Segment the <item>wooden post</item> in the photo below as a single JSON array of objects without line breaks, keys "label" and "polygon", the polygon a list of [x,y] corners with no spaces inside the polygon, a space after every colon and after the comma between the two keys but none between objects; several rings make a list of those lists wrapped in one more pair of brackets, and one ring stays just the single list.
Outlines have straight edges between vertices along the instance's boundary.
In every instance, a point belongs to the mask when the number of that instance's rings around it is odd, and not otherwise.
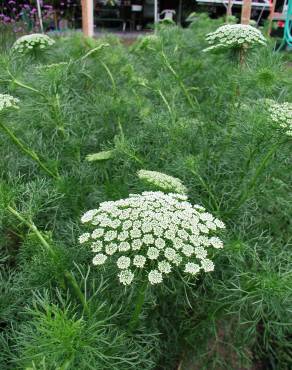
[{"label": "wooden post", "polygon": [[154,0],[154,22],[157,23],[158,23],[159,19],[158,8],[158,0]]},{"label": "wooden post", "polygon": [[82,27],[84,35],[84,36],[88,37],[92,37],[94,35],[93,16],[93,0],[83,0],[81,1],[82,9]]},{"label": "wooden post", "polygon": [[272,30],[272,24],[275,11],[276,4],[277,0],[273,0],[272,4],[271,5],[270,11],[269,20],[268,35],[270,35]]},{"label": "wooden post", "polygon": [[251,9],[252,1],[250,0],[243,0],[242,10],[241,17],[241,24],[245,24],[248,25],[250,20],[251,13]]},{"label": "wooden post", "polygon": [[227,17],[230,16],[232,16],[232,12],[233,0],[228,0],[227,13],[226,12]]},{"label": "wooden post", "polygon": [[40,25],[41,33],[44,33],[44,30],[42,16],[41,9],[40,0],[37,0],[37,8],[39,20]]}]

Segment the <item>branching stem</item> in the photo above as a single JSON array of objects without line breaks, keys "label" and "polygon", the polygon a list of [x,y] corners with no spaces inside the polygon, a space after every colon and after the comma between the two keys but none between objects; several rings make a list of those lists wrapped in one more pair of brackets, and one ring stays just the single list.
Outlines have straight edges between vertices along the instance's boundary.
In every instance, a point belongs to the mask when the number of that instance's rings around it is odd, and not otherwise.
[{"label": "branching stem", "polygon": [[20,87],[21,87],[28,90],[32,91],[46,98],[45,94],[44,94],[40,91],[36,89],[35,88],[25,84],[22,82],[16,79],[9,70],[8,68],[7,71],[9,75],[11,78],[10,82],[14,83]]},{"label": "branching stem", "polygon": [[[10,206],[6,207],[10,213],[14,215],[17,219],[27,226],[35,235],[39,240],[42,245],[51,256],[55,260],[57,260],[57,253],[54,247],[48,243],[46,239],[44,238],[42,234],[35,225],[32,220],[29,220],[25,218],[16,210]],[[82,305],[83,309],[83,313],[89,315],[89,309],[85,297],[80,288],[73,274],[69,271],[65,269],[63,272],[63,275],[68,284],[70,285],[75,295],[78,299]],[[62,285],[62,289],[64,284],[59,284]]]},{"label": "branching stem", "polygon": [[191,108],[195,111],[197,110],[199,105],[197,100],[195,96],[194,98],[196,103],[196,105],[194,104],[193,97],[189,94],[188,90],[185,85],[182,79],[177,73],[171,65],[166,55],[162,50],[161,52],[162,58],[166,67],[172,74],[175,78],[179,84],[189,104]]},{"label": "branching stem", "polygon": [[50,176],[56,180],[60,178],[59,177],[58,173],[55,173],[50,170],[40,159],[38,155],[31,149],[24,144],[4,123],[0,121],[0,126],[3,130],[10,138],[15,145],[24,153],[27,155],[33,160]]},{"label": "branching stem", "polygon": [[52,257],[56,257],[56,253],[54,249],[52,247],[45,239],[37,228],[33,222],[33,221],[25,219],[20,213],[10,206],[7,207],[7,208],[10,213],[14,215],[17,219],[27,226],[28,228],[32,230],[32,231],[37,237],[43,246],[46,250]]}]

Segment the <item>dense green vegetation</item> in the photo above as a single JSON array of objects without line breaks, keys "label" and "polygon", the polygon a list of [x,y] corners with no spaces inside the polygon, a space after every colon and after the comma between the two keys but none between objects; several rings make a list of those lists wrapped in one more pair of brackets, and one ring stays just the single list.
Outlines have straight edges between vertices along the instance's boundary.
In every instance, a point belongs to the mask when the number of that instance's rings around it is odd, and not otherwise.
[{"label": "dense green vegetation", "polygon": [[[291,140],[273,125],[261,99],[268,98],[281,102],[292,101],[292,77],[282,55],[273,51],[273,42],[250,53],[242,66],[227,53],[221,54],[202,53],[207,46],[205,35],[222,24],[222,20],[212,21],[201,15],[186,29],[170,26],[162,26],[155,37],[147,37],[126,48],[114,37],[97,40],[84,39],[79,36],[58,39],[53,47],[42,55],[26,56],[11,54],[9,48],[2,50],[0,65],[0,91],[19,98],[19,108],[1,112],[0,122],[15,135],[15,141],[1,125],[0,138],[1,171],[0,194],[1,247],[0,256],[0,369],[182,369],[289,369],[292,362],[292,329],[291,219],[292,211],[291,182]],[[116,200],[146,189],[135,174],[141,169],[158,171],[180,178],[187,187],[190,201],[201,205],[226,223],[223,249],[214,257],[215,271],[184,282],[175,274],[159,286],[148,289],[137,327],[131,331],[128,324],[133,314],[137,293],[136,286],[122,287],[109,268],[92,266],[90,250],[78,243],[78,236],[82,233],[81,214],[106,200]],[[105,151],[96,160],[88,161],[87,155]],[[77,286],[85,294],[86,305],[81,304]]]}]

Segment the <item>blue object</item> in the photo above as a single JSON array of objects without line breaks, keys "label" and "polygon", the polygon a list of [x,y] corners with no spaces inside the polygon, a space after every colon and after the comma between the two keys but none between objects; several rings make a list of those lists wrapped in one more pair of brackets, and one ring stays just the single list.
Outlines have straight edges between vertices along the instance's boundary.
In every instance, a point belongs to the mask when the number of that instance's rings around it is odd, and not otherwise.
[{"label": "blue object", "polygon": [[288,50],[292,48],[292,36],[291,32],[292,28],[292,0],[288,0],[287,12],[286,15],[285,22],[283,39],[277,51],[279,51],[285,47],[286,45]]},{"label": "blue object", "polygon": [[292,28],[292,0],[288,0],[288,4],[286,17],[284,31],[284,38],[283,42],[286,43],[284,44],[290,47],[292,46],[292,36],[291,32]]}]

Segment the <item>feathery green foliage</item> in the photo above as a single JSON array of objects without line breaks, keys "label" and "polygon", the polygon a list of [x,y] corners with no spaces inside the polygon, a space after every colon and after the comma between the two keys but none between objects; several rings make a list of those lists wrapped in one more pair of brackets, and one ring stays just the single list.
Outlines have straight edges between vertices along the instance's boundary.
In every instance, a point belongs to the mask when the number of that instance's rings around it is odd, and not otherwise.
[{"label": "feathery green foliage", "polygon": [[[187,30],[171,25],[162,25],[154,36],[138,40],[130,47],[124,47],[116,37],[109,36],[102,40],[85,39],[79,35],[60,39],[46,52],[39,56],[15,55],[3,50],[0,65],[0,92],[19,98],[19,109],[2,112],[0,119],[26,147],[38,155],[39,163],[13,143],[5,131],[0,130],[0,226],[1,230],[0,269],[0,369],[193,369],[290,369],[292,361],[292,331],[291,216],[292,212],[291,185],[291,140],[270,124],[269,113],[259,101],[270,98],[280,103],[292,102],[292,77],[284,57],[273,52],[273,41],[268,40],[268,46],[253,50],[241,68],[225,54],[216,55],[201,52],[208,46],[204,36],[222,25],[222,20],[211,20],[203,15],[195,18]],[[224,248],[215,258],[215,272],[186,281],[175,275],[159,287],[146,291],[143,306],[134,330],[128,330],[139,294],[135,285],[125,288],[117,284],[112,269],[91,267],[91,252],[79,244],[77,238],[81,233],[80,217],[86,210],[96,208],[101,201],[118,199],[146,190],[135,174],[142,169],[161,172],[180,179],[187,188],[190,202],[200,204],[225,223]],[[43,246],[32,225],[55,251],[54,257]],[[65,272],[69,274],[81,293],[76,293]],[[27,224],[10,212],[8,207],[15,209]],[[87,312],[80,300],[81,295],[87,304]],[[41,162],[54,176],[40,167]]]}]

